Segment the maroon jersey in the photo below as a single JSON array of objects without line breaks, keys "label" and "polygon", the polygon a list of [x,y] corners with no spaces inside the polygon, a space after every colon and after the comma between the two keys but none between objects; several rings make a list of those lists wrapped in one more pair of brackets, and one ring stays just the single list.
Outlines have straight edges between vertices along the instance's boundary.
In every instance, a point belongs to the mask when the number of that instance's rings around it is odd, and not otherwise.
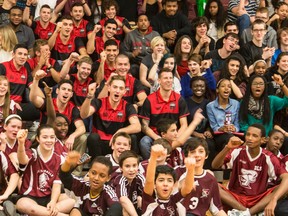
[{"label": "maroon jersey", "polygon": [[[9,155],[14,152],[17,153],[18,145],[18,141],[16,140],[14,144],[11,147],[7,142],[5,150],[5,154]],[[26,139],[25,142],[25,150],[26,152],[30,150],[29,149],[31,145],[32,144],[30,140]]]},{"label": "maroon jersey", "polygon": [[109,182],[113,182],[116,177],[122,173],[118,163],[115,161],[112,154],[109,154],[104,157],[108,157],[112,164],[112,170],[110,180]]},{"label": "maroon jersey", "polygon": [[17,171],[16,169],[11,162],[10,159],[4,152],[0,151],[0,195],[1,195],[6,191],[7,187],[7,181],[12,174],[17,173]]},{"label": "maroon jersey", "polygon": [[[149,162],[149,160],[143,160],[145,161],[141,161],[139,165],[139,173],[143,175],[145,177],[146,177],[146,173]],[[171,165],[166,162],[165,163],[164,165],[166,165],[172,168],[173,168]]]},{"label": "maroon jersey", "polygon": [[167,165],[168,163],[171,167],[175,167],[180,165],[184,165],[184,160],[185,158],[184,153],[180,147],[179,147],[175,149],[174,149],[166,159]]},{"label": "maroon jersey", "polygon": [[129,183],[126,177],[121,174],[115,178],[113,183],[112,184],[112,185],[115,189],[116,193],[119,198],[123,196],[125,196],[129,198],[133,204],[135,208],[136,210],[137,208],[137,198],[138,196],[142,196],[144,184],[145,182],[145,177],[141,174],[137,174],[135,178],[133,179],[131,183]]},{"label": "maroon jersey", "polygon": [[233,192],[237,194],[241,194],[249,196],[253,196],[258,195],[264,193],[267,189],[268,184],[273,180],[275,181],[282,173],[285,173],[285,169],[281,165],[279,160],[274,154],[270,152],[265,149],[260,148],[259,155],[254,158],[251,157],[248,151],[248,146],[242,146],[242,147],[234,149],[227,154],[225,158],[223,168],[232,169],[230,180],[233,184],[228,184],[228,189]]},{"label": "maroon jersey", "polygon": [[49,22],[48,26],[45,28],[41,25],[40,20],[36,21],[32,21],[32,23],[31,27],[34,32],[35,38],[36,39],[43,39],[48,40],[55,30],[56,26],[54,23]]},{"label": "maroon jersey", "polygon": [[54,147],[54,152],[61,156],[65,158],[66,157],[68,153],[68,149],[61,140],[60,140],[56,138],[55,144]]},{"label": "maroon jersey", "polygon": [[[187,213],[188,213],[199,216],[206,215],[206,213],[209,209],[212,214],[212,215],[216,215],[222,208],[217,180],[216,181],[215,177],[205,170],[204,170],[203,174],[199,176],[195,175],[194,178],[194,188],[190,194],[186,197],[183,199],[182,204],[186,207]],[[179,181],[184,180],[186,177],[187,173],[186,172],[180,177]]]},{"label": "maroon jersey", "polygon": [[169,118],[174,120],[178,122],[178,126],[179,128],[179,119],[183,117],[189,116],[189,112],[185,101],[179,94],[173,91],[171,93],[170,97],[168,101],[165,101],[162,97],[160,93],[160,89],[155,92],[149,95],[148,96],[144,102],[139,117],[150,121],[149,126],[156,134],[158,134],[156,128],[157,123],[160,119],[165,118]]},{"label": "maroon jersey", "polygon": [[15,101],[15,102],[20,103],[22,102],[22,98],[24,95],[25,89],[32,84],[33,79],[31,73],[31,71],[28,71],[23,65],[18,71],[14,65],[13,60],[0,64],[0,75],[2,75],[6,76],[10,84],[10,98]]},{"label": "maroon jersey", "polygon": [[24,171],[22,179],[22,183],[21,188],[19,194],[32,196],[37,197],[43,197],[51,195],[53,183],[62,184],[58,176],[59,169],[62,162],[61,157],[57,154],[54,151],[46,162],[40,152],[38,146],[37,150],[32,148],[28,154],[29,160],[28,164],[22,169],[20,164],[20,169]]},{"label": "maroon jersey", "polygon": [[186,211],[185,207],[179,202],[183,199],[183,197],[180,192],[170,196],[169,200],[161,200],[157,198],[154,197],[156,196],[151,196],[143,192],[142,203],[142,216],[184,216],[186,215]]}]

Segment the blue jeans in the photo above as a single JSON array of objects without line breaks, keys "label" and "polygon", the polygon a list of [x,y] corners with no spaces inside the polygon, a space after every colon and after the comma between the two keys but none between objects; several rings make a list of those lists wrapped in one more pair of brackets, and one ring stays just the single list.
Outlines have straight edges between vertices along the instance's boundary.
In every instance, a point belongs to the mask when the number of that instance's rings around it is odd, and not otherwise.
[{"label": "blue jeans", "polygon": [[237,24],[239,28],[239,35],[241,36],[244,29],[248,28],[250,25],[250,18],[248,14],[243,14],[242,16],[238,17],[237,22]]},{"label": "blue jeans", "polygon": [[144,161],[145,160],[146,160],[150,158],[151,147],[152,145],[153,140],[152,138],[148,136],[144,136],[140,141],[140,149],[141,155]]}]

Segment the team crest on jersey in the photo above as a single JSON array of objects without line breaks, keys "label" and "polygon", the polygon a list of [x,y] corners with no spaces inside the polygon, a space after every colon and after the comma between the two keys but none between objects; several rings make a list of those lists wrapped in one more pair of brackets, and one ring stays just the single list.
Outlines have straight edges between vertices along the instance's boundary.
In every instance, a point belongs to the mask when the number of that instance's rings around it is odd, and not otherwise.
[{"label": "team crest on jersey", "polygon": [[258,175],[258,173],[256,171],[252,170],[247,170],[242,168],[241,171],[241,173],[243,174],[239,175],[239,180],[242,187],[249,189],[251,189],[250,184],[255,182]]},{"label": "team crest on jersey", "polygon": [[175,210],[172,206],[168,206],[167,209],[168,215],[171,216],[175,215]]},{"label": "team crest on jersey", "polygon": [[202,189],[202,194],[200,198],[207,198],[209,194],[210,190],[208,189]]},{"label": "team crest on jersey", "polygon": [[43,191],[47,189],[46,188],[48,184],[49,176],[45,173],[41,173],[39,176],[39,189]]}]

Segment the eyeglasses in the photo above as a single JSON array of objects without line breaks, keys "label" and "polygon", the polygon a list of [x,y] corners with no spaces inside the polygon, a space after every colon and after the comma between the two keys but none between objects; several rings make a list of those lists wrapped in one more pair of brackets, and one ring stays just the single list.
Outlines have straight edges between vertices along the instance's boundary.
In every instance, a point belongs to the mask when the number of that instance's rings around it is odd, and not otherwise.
[{"label": "eyeglasses", "polygon": [[228,37],[227,40],[228,40],[235,43],[236,44],[240,43],[239,42],[239,40],[235,38]]},{"label": "eyeglasses", "polygon": [[261,82],[262,83],[255,83],[257,82],[251,84],[254,86],[264,86],[266,84]]}]

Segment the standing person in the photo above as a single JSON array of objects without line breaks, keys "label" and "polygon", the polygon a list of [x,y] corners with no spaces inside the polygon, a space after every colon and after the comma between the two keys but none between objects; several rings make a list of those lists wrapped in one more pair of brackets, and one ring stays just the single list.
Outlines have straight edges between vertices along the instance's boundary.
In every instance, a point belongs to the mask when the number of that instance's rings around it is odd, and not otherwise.
[{"label": "standing person", "polygon": [[56,2],[56,6],[52,8],[55,8],[54,11],[55,14],[59,14],[60,13],[65,16],[70,15],[70,13],[72,9],[73,4],[77,2],[78,3],[79,3],[83,6],[85,14],[85,15],[90,16],[91,16],[91,11],[89,5],[87,3],[89,2],[86,0],[78,0],[74,1],[62,0],[57,0]]},{"label": "standing person", "polygon": [[158,81],[160,88],[155,92],[149,95],[146,99],[144,103],[140,115],[141,120],[142,118],[142,131],[145,135],[140,142],[140,147],[141,155],[144,159],[148,159],[150,154],[150,149],[153,141],[161,137],[156,130],[157,122],[162,118],[171,118],[177,122],[179,136],[186,130],[187,126],[187,117],[189,114],[186,103],[182,97],[178,94],[172,90],[173,78],[173,74],[171,70],[164,68],[158,72]]},{"label": "standing person", "polygon": [[[109,82],[107,83],[108,87],[109,96],[99,99],[94,99],[96,88],[96,83],[90,83],[87,96],[80,109],[80,113],[82,118],[86,118],[93,115],[93,124],[92,133],[88,136],[87,145],[89,153],[92,159],[100,155],[105,155],[113,152],[109,144],[114,134],[120,132],[125,132],[128,134],[134,134],[140,132],[141,126],[135,109],[133,105],[124,100],[123,97],[126,91],[125,86],[125,81],[124,77],[118,75],[116,76],[112,76]],[[132,149],[136,148],[137,143],[133,141]]]},{"label": "standing person", "polygon": [[189,22],[188,18],[179,11],[178,10],[178,1],[176,0],[168,0],[163,3],[163,10],[152,19],[151,22],[152,28],[156,31],[166,40],[168,48],[169,48],[171,52],[173,52],[177,39],[181,37],[183,35],[189,35],[191,30],[191,26]]},{"label": "standing person", "polygon": [[232,89],[231,85],[230,80],[226,79],[222,79],[218,81],[216,90],[217,94],[217,98],[213,101],[208,104],[206,108],[208,117],[210,124],[212,131],[213,129],[216,146],[216,150],[221,150],[228,141],[231,136],[233,136],[232,132],[239,132],[240,129],[239,124],[238,114],[240,105],[238,101],[230,98],[230,96]]},{"label": "standing person", "polygon": [[[61,194],[61,182],[58,176],[58,172],[61,164],[61,159],[59,155],[54,152],[55,138],[55,133],[52,127],[47,125],[41,125],[38,129],[36,139],[39,145],[36,149],[32,149],[26,153],[24,144],[27,137],[28,131],[26,130],[20,130],[17,134],[19,145],[18,144],[17,155],[20,164],[26,167],[23,170],[22,184],[19,193],[22,197],[16,202],[16,207],[19,212],[30,215],[32,213],[39,215],[67,215],[71,210],[75,202],[73,199],[69,198],[65,194]],[[32,170],[37,170],[37,173],[32,173]]]},{"label": "standing person", "polygon": [[247,88],[245,96],[244,96],[240,106],[239,114],[240,130],[245,132],[249,126],[255,123],[263,124],[266,131],[266,136],[273,128],[273,121],[275,113],[280,110],[288,106],[287,87],[283,82],[280,76],[273,76],[274,81],[281,87],[286,96],[284,98],[280,98],[272,95],[268,96],[268,90],[266,85],[267,81],[263,76],[255,75],[250,78]]},{"label": "standing person", "polygon": [[[220,193],[222,202],[226,205],[234,209],[227,214],[230,215],[254,215],[258,213],[264,214],[270,216],[275,215],[274,210],[278,200],[280,200],[283,195],[287,193],[288,174],[281,164],[278,158],[270,152],[260,147],[266,142],[266,134],[264,126],[260,124],[253,124],[248,127],[245,136],[246,143],[242,146],[243,142],[239,137],[231,137],[228,143],[223,149],[215,158],[212,163],[212,167],[215,168],[232,169],[230,180],[234,184],[228,184],[228,189],[220,185]],[[277,187],[268,188],[268,183],[279,178],[281,179],[281,183]]]}]

